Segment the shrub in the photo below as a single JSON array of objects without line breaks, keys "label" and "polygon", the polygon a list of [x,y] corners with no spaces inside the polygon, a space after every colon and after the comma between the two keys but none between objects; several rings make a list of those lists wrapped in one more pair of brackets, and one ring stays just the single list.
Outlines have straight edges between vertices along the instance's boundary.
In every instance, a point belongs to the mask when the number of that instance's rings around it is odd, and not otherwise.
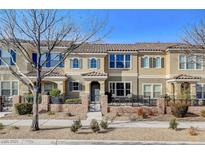
[{"label": "shrub", "polygon": [[204,117],[205,117],[205,110],[201,110],[200,113],[201,116]]},{"label": "shrub", "polygon": [[102,120],[100,123],[101,128],[106,129],[108,128],[108,121],[106,120]]},{"label": "shrub", "polygon": [[0,124],[0,129],[1,131],[4,127],[4,126],[1,122]]},{"label": "shrub", "polygon": [[178,125],[177,121],[176,123],[176,118],[174,118],[170,120],[169,124],[169,128],[174,129],[176,130]]},{"label": "shrub", "polygon": [[195,136],[198,135],[198,132],[197,128],[195,128],[191,126],[192,127],[188,128],[188,132],[191,136]]},{"label": "shrub", "polygon": [[72,103],[70,104],[75,103],[78,104],[76,103],[81,103],[81,99],[79,98],[71,98],[73,99],[70,98],[68,99],[67,100],[66,98],[65,103],[68,104]]},{"label": "shrub", "polygon": [[49,91],[50,96],[57,97],[60,95],[61,91],[58,89],[53,89]]},{"label": "shrub", "polygon": [[171,110],[172,114],[176,117],[180,117],[180,118],[185,116],[188,110],[188,105],[183,103],[177,102],[179,103],[175,103],[171,104]]},{"label": "shrub", "polygon": [[149,109],[147,112],[149,116],[154,116],[155,114],[153,110]]},{"label": "shrub", "polygon": [[97,120],[93,119],[90,124],[90,126],[94,133],[95,132],[96,133],[100,131],[100,128],[98,123]]},{"label": "shrub", "polygon": [[50,111],[49,110],[48,115],[55,115],[55,112]]},{"label": "shrub", "polygon": [[139,108],[137,111],[138,116],[143,116],[144,112],[145,113],[143,108]]},{"label": "shrub", "polygon": [[33,97],[32,93],[27,93],[29,94],[25,94],[24,98],[24,102],[27,103],[33,103]]},{"label": "shrub", "polygon": [[15,103],[15,108],[16,112],[20,115],[31,114],[32,112],[32,103],[17,103],[16,105]]},{"label": "shrub", "polygon": [[73,123],[70,129],[71,129],[71,131],[75,133],[79,131],[78,130],[82,127],[81,120],[76,120],[78,121],[73,121]]},{"label": "shrub", "polygon": [[136,121],[137,119],[136,115],[130,115],[129,118],[130,121]]},{"label": "shrub", "polygon": [[18,130],[20,128],[16,126],[11,126],[12,129]]},{"label": "shrub", "polygon": [[116,117],[121,117],[122,115],[122,113],[116,112]]},{"label": "shrub", "polygon": [[68,116],[69,117],[74,116],[72,113],[69,112],[65,114]]}]

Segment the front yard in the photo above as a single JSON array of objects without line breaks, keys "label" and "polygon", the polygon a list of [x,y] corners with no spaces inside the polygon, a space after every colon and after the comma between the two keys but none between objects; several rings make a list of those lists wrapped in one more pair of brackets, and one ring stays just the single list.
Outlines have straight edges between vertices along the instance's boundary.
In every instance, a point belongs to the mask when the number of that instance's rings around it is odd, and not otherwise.
[{"label": "front yard", "polygon": [[100,133],[93,133],[91,129],[82,129],[76,134],[70,131],[70,128],[64,127],[42,127],[41,130],[36,132],[30,131],[30,127],[18,127],[19,129],[15,128],[11,126],[5,126],[4,129],[0,130],[0,138],[3,139],[58,139],[79,140],[120,140],[141,141],[180,141],[205,142],[205,130],[201,128],[198,132],[198,135],[194,136],[192,136],[188,133],[187,129],[183,129],[177,130],[177,131],[166,128],[109,128],[108,130],[99,132]]}]

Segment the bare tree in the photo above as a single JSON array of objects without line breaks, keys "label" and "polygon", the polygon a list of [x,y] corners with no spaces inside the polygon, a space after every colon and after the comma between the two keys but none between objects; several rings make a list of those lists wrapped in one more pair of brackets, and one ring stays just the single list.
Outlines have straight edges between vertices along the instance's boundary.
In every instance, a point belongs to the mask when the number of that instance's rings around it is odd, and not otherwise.
[{"label": "bare tree", "polygon": [[[38,103],[39,94],[41,93],[41,83],[43,79],[51,74],[73,51],[86,43],[91,41],[100,39],[105,36],[102,36],[97,39],[98,35],[102,35],[102,32],[106,25],[107,20],[98,21],[97,19],[90,22],[90,26],[86,24],[86,27],[89,27],[87,31],[82,32],[79,28],[75,23],[71,22],[72,20],[66,16],[61,15],[58,10],[18,10],[20,11],[12,10],[8,10],[2,12],[0,17],[1,21],[0,30],[0,42],[3,47],[10,49],[10,48],[14,49],[23,57],[25,61],[31,64],[36,73],[35,85],[30,78],[20,70],[17,64],[12,60],[15,64],[16,67],[11,67],[1,56],[0,58],[6,65],[7,67],[13,75],[30,89],[32,93],[34,98],[33,107],[33,114],[32,127],[31,125],[33,131],[39,130]],[[47,57],[42,63],[42,56],[45,54],[42,49],[42,45],[47,46],[47,53],[51,53],[56,47],[62,45],[60,44],[64,43],[64,47],[62,53],[62,57],[58,64],[57,64],[46,72],[42,72],[42,68],[47,62]],[[37,61],[38,62],[34,63],[30,54],[29,54],[31,50],[37,52]],[[65,40],[69,40],[69,43],[65,43],[64,42]]]}]

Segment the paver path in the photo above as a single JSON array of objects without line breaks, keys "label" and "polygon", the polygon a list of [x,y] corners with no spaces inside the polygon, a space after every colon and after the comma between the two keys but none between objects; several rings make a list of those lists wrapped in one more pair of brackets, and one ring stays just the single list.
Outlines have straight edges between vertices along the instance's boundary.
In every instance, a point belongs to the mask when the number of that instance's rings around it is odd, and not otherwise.
[{"label": "paver path", "polygon": [[[126,121],[115,121],[109,125],[110,127],[119,128],[168,128],[169,126],[169,122],[167,121],[138,121],[134,122]],[[72,120],[62,120],[44,119],[40,119],[39,122],[40,126],[71,126],[73,122]],[[30,126],[32,121],[30,120],[5,120],[1,119],[0,122],[1,123],[4,125],[8,125],[23,126]],[[201,128],[205,128],[205,122],[200,122],[182,121],[177,123],[179,123],[179,128],[188,128],[192,126],[194,127]],[[90,120],[83,120],[81,121],[84,126],[89,126],[90,122]]]}]

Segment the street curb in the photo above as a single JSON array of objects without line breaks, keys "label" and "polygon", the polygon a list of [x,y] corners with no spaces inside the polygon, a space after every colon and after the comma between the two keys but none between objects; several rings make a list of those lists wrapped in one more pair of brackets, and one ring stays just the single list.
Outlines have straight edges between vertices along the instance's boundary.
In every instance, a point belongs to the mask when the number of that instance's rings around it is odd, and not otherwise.
[{"label": "street curb", "polygon": [[195,142],[177,141],[134,141],[116,140],[64,140],[46,139],[0,139],[0,145],[205,145],[205,142]]}]

